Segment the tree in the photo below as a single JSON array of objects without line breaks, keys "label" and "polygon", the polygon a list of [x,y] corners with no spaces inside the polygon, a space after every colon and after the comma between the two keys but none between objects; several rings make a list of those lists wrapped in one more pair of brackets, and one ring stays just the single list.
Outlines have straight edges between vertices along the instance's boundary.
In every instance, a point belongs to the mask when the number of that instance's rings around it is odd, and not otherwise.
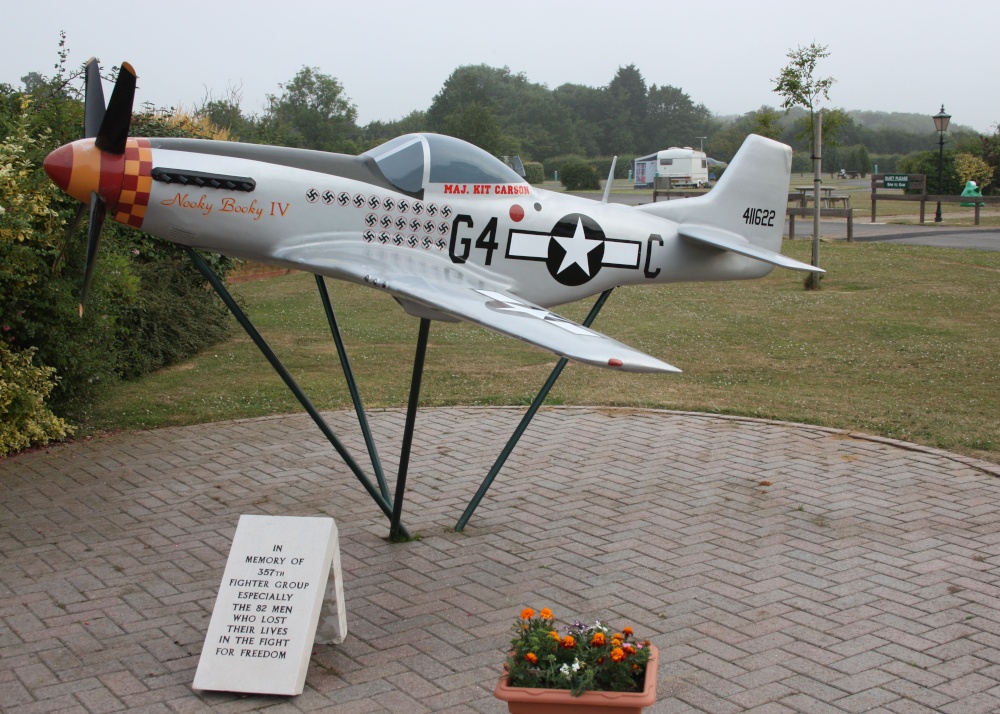
[{"label": "tree", "polygon": [[[427,112],[427,123],[430,130],[451,134],[457,122],[467,125],[477,113],[487,112],[491,115],[501,145],[507,147],[500,153],[477,141],[472,142],[497,155],[509,154],[513,151],[523,152],[525,158],[539,159],[574,150],[577,146],[572,119],[545,86],[529,82],[524,74],[514,74],[507,67],[495,68],[484,65],[471,65],[457,68],[446,81]],[[460,138],[470,139],[468,130]],[[480,118],[476,123],[483,123],[486,118]],[[486,142],[495,146],[497,141]]]},{"label": "tree", "polygon": [[810,129],[820,99],[829,99],[829,90],[836,80],[832,77],[818,78],[814,76],[818,60],[829,56],[828,47],[812,43],[807,47],[802,47],[789,51],[787,56],[791,61],[774,80],[775,84],[774,91],[782,97],[782,107],[787,110],[797,107],[802,107],[808,110],[810,117]]},{"label": "tree", "polygon": [[474,101],[461,106],[444,119],[443,133],[469,142],[496,156],[516,154],[519,150],[516,141],[502,132],[493,111],[488,107]]},{"label": "tree", "polygon": [[280,96],[268,95],[269,105],[262,124],[264,138],[276,139],[278,143],[289,146],[335,152],[352,152],[354,148],[351,138],[356,132],[357,109],[344,94],[343,87],[335,77],[321,73],[318,68],[303,67],[292,80],[278,86],[283,90]]},{"label": "tree", "polygon": [[672,146],[698,146],[697,137],[714,135],[716,124],[712,119],[710,111],[702,104],[695,104],[687,93],[677,87],[651,85],[648,95],[646,120],[637,139],[638,143],[636,150],[641,154],[646,154]]},{"label": "tree", "polygon": [[427,112],[415,110],[400,119],[386,122],[377,120],[371,122],[361,130],[359,150],[366,151],[401,135],[428,131]]},{"label": "tree", "polygon": [[781,131],[779,123],[780,115],[773,107],[763,106],[758,109],[745,114],[734,121],[724,125],[711,134],[707,146],[708,152],[716,159],[728,162],[732,159],[749,134],[757,134],[774,139],[778,139]]},{"label": "tree", "polygon": [[646,126],[649,104],[646,81],[633,63],[625,67],[619,67],[614,77],[606,88],[608,113],[605,120],[604,133],[604,142],[601,148],[603,154],[628,153],[638,153],[639,141],[642,131]]},{"label": "tree", "polygon": [[[821,99],[829,99],[829,89],[835,81],[832,77],[818,78],[814,76],[818,60],[830,56],[826,46],[818,45],[814,42],[807,47],[802,47],[789,51],[788,56],[790,62],[775,79],[775,92],[782,96],[782,107],[788,110],[797,106],[809,109],[809,134],[812,138],[814,169],[814,203],[815,207],[812,266],[819,267],[819,196],[822,146],[816,118],[816,110]],[[810,272],[806,282],[807,288],[819,289],[819,274]]]}]

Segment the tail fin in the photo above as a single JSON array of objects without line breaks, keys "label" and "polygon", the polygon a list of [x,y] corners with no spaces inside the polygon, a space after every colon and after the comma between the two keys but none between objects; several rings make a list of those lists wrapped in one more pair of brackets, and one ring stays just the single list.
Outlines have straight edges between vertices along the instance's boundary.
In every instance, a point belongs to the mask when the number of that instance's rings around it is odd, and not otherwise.
[{"label": "tail fin", "polygon": [[749,135],[713,190],[702,197],[641,205],[637,209],[678,223],[678,232],[682,238],[740,254],[768,263],[798,270],[823,271],[780,254],[788,195],[792,153],[791,147],[757,135]]}]

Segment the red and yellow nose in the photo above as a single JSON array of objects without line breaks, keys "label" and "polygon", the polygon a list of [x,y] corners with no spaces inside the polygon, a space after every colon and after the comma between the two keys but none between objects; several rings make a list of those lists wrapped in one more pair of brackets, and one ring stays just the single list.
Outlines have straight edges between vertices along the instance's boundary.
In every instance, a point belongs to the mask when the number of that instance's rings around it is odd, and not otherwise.
[{"label": "red and yellow nose", "polygon": [[71,196],[84,203],[89,203],[91,194],[95,192],[101,197],[114,220],[137,228],[141,227],[148,203],[151,189],[152,156],[148,140],[129,138],[124,155],[115,155],[96,148],[94,139],[82,139],[63,146],[50,153],[43,162],[43,168],[54,183]]},{"label": "red and yellow nose", "polygon": [[107,153],[97,148],[94,139],[82,139],[63,146],[50,153],[43,162],[43,168],[55,184],[71,196],[84,203],[89,203],[91,194],[97,192],[109,209],[114,210],[120,195],[124,171],[124,156]]}]

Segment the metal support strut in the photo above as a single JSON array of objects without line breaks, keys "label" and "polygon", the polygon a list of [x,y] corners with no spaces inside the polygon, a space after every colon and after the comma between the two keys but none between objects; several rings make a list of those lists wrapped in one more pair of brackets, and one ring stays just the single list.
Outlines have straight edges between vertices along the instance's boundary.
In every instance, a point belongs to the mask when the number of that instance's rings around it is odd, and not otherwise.
[{"label": "metal support strut", "polygon": [[[474,496],[456,524],[455,530],[461,532],[469,520],[517,444],[521,437],[557,380],[567,363],[568,359],[564,357],[559,360],[541,389],[524,415]],[[589,328],[600,312],[614,288],[605,291],[599,296],[582,324]]]},{"label": "metal support strut", "polygon": [[[402,511],[431,320],[421,317],[394,496],[390,501],[387,483],[343,340],[323,277],[316,274],[316,282],[377,481],[378,489],[374,486],[236,302],[218,277],[194,249],[185,247],[190,259],[216,292],[246,332],[382,511],[390,520],[390,541],[408,540],[411,536],[401,522]],[[455,530],[461,533],[551,390],[568,362],[567,358],[560,358],[455,526]],[[582,324],[590,328],[613,290],[608,289],[598,297]]]},{"label": "metal support strut", "polygon": [[[185,246],[186,252],[199,271],[212,286],[242,327],[319,428],[385,515],[391,519],[395,510],[388,500],[371,482],[361,469],[343,444],[325,421],[282,363],[250,321],[214,272],[194,249]],[[398,515],[394,523],[397,533],[405,538],[409,538],[409,532],[398,522]]]},{"label": "metal support strut", "polygon": [[343,340],[329,296],[323,276],[315,275],[321,298],[349,390],[359,423],[381,494],[388,501],[390,497],[381,462],[372,435],[360,394],[356,383]]},{"label": "metal support strut", "polygon": [[392,515],[390,521],[390,541],[397,541],[401,539],[400,530],[400,521],[404,496],[417,409],[419,404],[419,395],[429,334],[430,320],[426,318],[421,318],[411,380],[411,385],[401,450]]}]

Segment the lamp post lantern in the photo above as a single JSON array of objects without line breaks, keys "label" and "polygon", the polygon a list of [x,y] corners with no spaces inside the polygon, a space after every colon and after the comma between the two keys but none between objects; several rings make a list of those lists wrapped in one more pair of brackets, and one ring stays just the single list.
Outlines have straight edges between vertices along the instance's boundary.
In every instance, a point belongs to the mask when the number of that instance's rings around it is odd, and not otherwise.
[{"label": "lamp post lantern", "polygon": [[[942,195],[943,169],[943,147],[944,143],[943,134],[948,128],[951,116],[945,112],[944,107],[942,103],[939,114],[933,116],[935,128],[939,133],[939,156],[938,179],[937,191],[939,196]],[[937,206],[935,217],[935,222],[940,223],[942,219],[941,201],[939,199]]]}]

